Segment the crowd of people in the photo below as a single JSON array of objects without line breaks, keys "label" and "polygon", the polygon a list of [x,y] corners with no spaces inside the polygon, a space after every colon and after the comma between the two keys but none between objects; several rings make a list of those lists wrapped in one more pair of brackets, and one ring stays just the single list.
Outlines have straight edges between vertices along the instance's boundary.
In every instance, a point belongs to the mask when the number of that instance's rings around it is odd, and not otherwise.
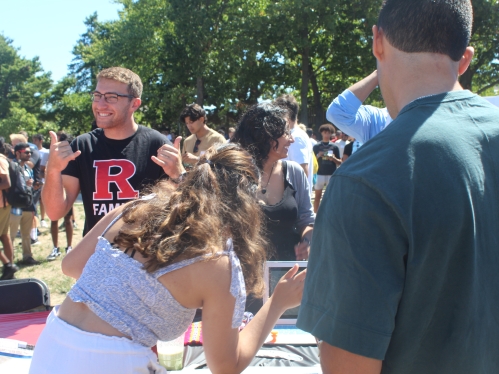
[{"label": "crowd of people", "polygon": [[[192,321],[196,310],[202,308],[204,347],[209,368],[214,372],[240,373],[247,366],[284,310],[301,304],[297,326],[317,337],[323,373],[490,373],[499,371],[498,353],[499,265],[497,230],[499,226],[499,109],[460,86],[457,78],[466,71],[475,51],[469,45],[473,13],[469,0],[385,0],[373,33],[373,50],[378,69],[340,94],[327,109],[328,123],[319,127],[317,135],[297,122],[299,107],[295,98],[288,94],[250,107],[227,133],[209,128],[205,110],[197,104],[186,105],[178,118],[192,134],[183,141],[178,135],[159,132],[135,123],[134,113],[141,105],[142,81],[129,69],[114,67],[100,71],[92,96],[95,129],[72,140],[50,131],[50,150],[43,150],[43,137],[35,135],[33,146],[17,134],[11,137],[10,157],[0,156],[0,188],[4,191],[0,219],[0,236],[5,275],[15,273],[12,242],[20,225],[24,263],[35,265],[30,249],[38,200],[41,212],[51,218],[53,229],[64,216],[65,231],[71,230],[71,207],[80,193],[85,211],[84,238],[73,247],[69,237],[61,271],[77,280],[64,302],[52,310],[34,352],[30,373],[165,372],[149,349],[159,339],[168,340],[180,335]],[[275,292],[265,304],[260,301],[263,290],[263,265],[268,260],[295,261],[308,260],[308,269],[300,273],[296,264],[279,282]],[[29,206],[11,205],[13,188],[33,193]],[[362,104],[378,85],[387,108]],[[244,311],[253,311],[256,317],[239,333]],[[57,234],[48,260],[59,257]],[[8,153],[10,147],[0,138],[0,153]],[[14,170],[23,176],[17,182]]]}]

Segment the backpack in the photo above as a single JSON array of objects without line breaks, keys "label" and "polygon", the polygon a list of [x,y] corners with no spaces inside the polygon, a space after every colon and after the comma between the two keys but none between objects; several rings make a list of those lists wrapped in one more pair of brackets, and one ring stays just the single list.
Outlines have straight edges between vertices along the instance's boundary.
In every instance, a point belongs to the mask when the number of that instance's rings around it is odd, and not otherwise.
[{"label": "backpack", "polygon": [[33,188],[26,185],[25,177],[23,171],[21,167],[17,161],[9,161],[9,171],[11,186],[7,191],[3,190],[4,197],[7,201],[12,207],[20,208],[24,209],[30,207],[33,203]]}]

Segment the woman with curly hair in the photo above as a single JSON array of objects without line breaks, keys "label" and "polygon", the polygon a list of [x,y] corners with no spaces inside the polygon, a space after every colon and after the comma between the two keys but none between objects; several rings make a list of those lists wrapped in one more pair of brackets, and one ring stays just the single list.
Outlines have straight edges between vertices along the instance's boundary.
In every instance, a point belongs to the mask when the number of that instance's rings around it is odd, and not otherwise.
[{"label": "woman with curly hair", "polygon": [[262,175],[261,182],[257,195],[266,218],[266,226],[269,238],[275,251],[271,258],[282,261],[307,260],[308,256],[315,218],[310,199],[310,192],[307,178],[300,165],[292,161],[282,161],[287,157],[290,144],[294,142],[285,118],[287,114],[285,110],[273,104],[265,102],[251,107],[240,120],[233,138],[232,142],[238,143],[253,156]]},{"label": "woman with curly hair", "polygon": [[[64,302],[52,311],[35,349],[30,373],[165,373],[150,348],[158,340],[171,340],[181,335],[191,323],[197,308],[202,308],[204,348],[208,365],[213,373],[239,373],[249,364],[282,313],[300,303],[305,273],[297,273],[297,265],[281,279],[274,294],[251,322],[239,333],[247,292],[262,294],[266,242],[261,235],[261,212],[256,197],[260,175],[252,157],[237,145],[227,144],[207,151],[182,183],[177,187],[170,181],[159,182],[152,190],[152,194],[116,209],[103,218],[63,260],[63,272],[77,280]],[[176,151],[175,158],[181,160],[180,154]]]}]

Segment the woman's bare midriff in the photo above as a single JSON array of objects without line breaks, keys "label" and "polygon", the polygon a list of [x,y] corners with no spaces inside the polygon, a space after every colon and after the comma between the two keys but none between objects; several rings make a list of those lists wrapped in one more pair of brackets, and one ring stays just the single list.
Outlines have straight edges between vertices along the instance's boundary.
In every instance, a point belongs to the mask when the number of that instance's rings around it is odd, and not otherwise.
[{"label": "woman's bare midriff", "polygon": [[129,339],[131,338],[123,334],[118,330],[100,318],[94,313],[83,303],[79,303],[72,301],[68,296],[61,305],[58,312],[58,317],[69,324],[84,331],[94,333],[99,333],[108,336],[124,337]]}]

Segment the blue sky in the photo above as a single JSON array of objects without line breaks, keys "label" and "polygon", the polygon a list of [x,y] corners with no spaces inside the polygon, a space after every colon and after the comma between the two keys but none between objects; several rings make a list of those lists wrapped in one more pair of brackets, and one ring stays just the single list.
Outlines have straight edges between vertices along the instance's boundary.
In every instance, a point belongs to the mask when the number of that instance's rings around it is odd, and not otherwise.
[{"label": "blue sky", "polygon": [[52,71],[52,80],[57,81],[67,74],[67,67],[73,57],[71,51],[79,38],[86,30],[84,20],[90,15],[97,11],[99,21],[115,20],[119,18],[118,12],[122,7],[111,0],[0,0],[0,33],[13,40],[13,46],[19,49],[19,55],[31,59],[38,56],[45,71]]}]

